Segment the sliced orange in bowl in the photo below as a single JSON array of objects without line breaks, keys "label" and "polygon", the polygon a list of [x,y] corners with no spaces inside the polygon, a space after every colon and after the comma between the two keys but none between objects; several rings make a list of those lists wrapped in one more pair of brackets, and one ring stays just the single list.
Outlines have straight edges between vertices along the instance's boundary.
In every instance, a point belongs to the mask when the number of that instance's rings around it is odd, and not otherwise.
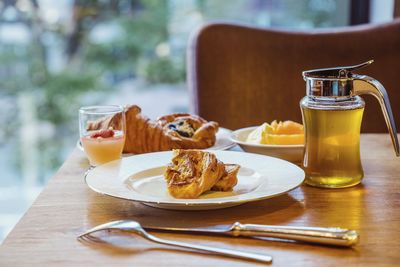
[{"label": "sliced orange in bowl", "polygon": [[304,125],[288,120],[283,122],[274,120],[271,124],[265,123],[258,127],[249,134],[246,141],[252,143],[262,144],[283,145],[295,145],[304,144]]},{"label": "sliced orange in bowl", "polygon": [[263,144],[283,145],[295,145],[304,144],[304,134],[271,134],[266,137],[266,142]]},{"label": "sliced orange in bowl", "polygon": [[283,122],[281,121],[277,122],[275,119],[271,124],[271,126],[273,129],[273,134],[282,135],[302,134],[304,134],[304,126],[301,124],[288,120]]}]

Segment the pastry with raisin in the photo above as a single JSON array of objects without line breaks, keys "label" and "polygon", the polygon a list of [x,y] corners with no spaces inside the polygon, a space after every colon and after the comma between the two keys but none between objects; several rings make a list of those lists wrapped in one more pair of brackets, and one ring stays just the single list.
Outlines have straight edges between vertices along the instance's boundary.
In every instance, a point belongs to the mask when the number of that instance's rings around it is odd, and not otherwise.
[{"label": "pastry with raisin", "polygon": [[[188,149],[194,148],[199,149],[209,148],[215,144],[216,140],[216,134],[218,130],[218,123],[211,121],[209,122],[198,116],[185,113],[174,114],[163,116],[154,121],[143,115],[140,108],[134,104],[125,108],[126,126],[126,138],[123,152],[136,154],[177,149],[181,148]],[[88,126],[88,130],[94,130],[111,127],[115,128],[121,121],[121,115],[115,115],[98,121],[92,122]]]}]

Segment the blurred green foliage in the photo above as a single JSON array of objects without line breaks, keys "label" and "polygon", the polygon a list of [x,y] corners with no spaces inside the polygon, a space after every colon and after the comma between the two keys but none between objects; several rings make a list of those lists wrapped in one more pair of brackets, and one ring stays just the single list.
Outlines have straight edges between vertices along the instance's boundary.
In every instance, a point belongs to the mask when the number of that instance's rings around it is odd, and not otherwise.
[{"label": "blurred green foliage", "polygon": [[[77,111],[81,105],[100,104],[104,99],[104,94],[114,90],[117,83],[127,78],[142,78],[149,83],[179,83],[184,81],[183,68],[183,61],[174,61],[168,58],[159,58],[155,50],[158,44],[168,42],[168,1],[150,0],[74,0],[73,5],[73,31],[62,24],[57,23],[50,25],[39,19],[41,15],[40,2],[37,10],[33,7],[29,13],[18,13],[17,24],[23,24],[30,33],[30,41],[25,44],[12,44],[0,43],[0,97],[7,97],[14,102],[10,113],[1,120],[7,123],[0,131],[0,135],[13,141],[22,121],[15,118],[21,104],[18,99],[21,94],[27,93],[34,103],[36,120],[54,126],[55,136],[39,137],[38,148],[41,152],[39,171],[45,172],[58,167],[63,160],[64,156],[59,149],[72,146],[69,142],[78,138]],[[90,36],[97,27],[104,31],[104,26],[115,25],[119,33],[114,39],[93,41]],[[63,49],[62,69],[52,70],[50,49]],[[15,166],[19,169],[20,159],[15,157]],[[23,147],[18,147],[19,154],[23,153]],[[47,177],[43,172],[40,177]]]},{"label": "blurred green foliage", "polygon": [[[112,72],[114,76],[131,77],[137,76],[143,74],[144,78],[153,77],[148,82],[167,83],[183,82],[184,78],[180,73],[173,73],[181,71],[182,67],[176,68],[173,67],[167,70],[164,69],[165,64],[153,64],[157,62],[167,62],[170,60],[162,59],[158,59],[155,50],[157,45],[168,40],[168,1],[143,1],[136,1],[136,9],[128,16],[119,16],[110,20],[106,21],[106,23],[114,25],[120,29],[121,33],[114,39],[108,42],[98,43],[86,38],[84,47],[85,53],[85,61],[88,66],[92,68],[97,68],[103,71]],[[146,68],[145,72],[138,71],[139,66],[139,62],[150,61],[151,67]],[[159,73],[160,77],[156,79],[153,76]],[[147,70],[152,73],[146,73]]]},{"label": "blurred green foliage", "polygon": [[168,58],[161,58],[155,57],[149,61],[145,68],[145,77],[148,82],[155,83],[172,83],[170,84],[178,83],[183,81],[185,77],[185,70],[184,66],[182,62],[175,62]]},{"label": "blurred green foliage", "polygon": [[38,114],[40,119],[49,121],[55,124],[62,122],[68,122],[72,120],[76,120],[77,112],[81,103],[80,98],[83,92],[87,92],[91,90],[95,91],[105,90],[105,88],[98,76],[86,71],[65,71],[55,74],[49,74],[46,81],[43,85],[44,90],[41,90],[44,94],[41,100],[41,104],[38,108]]},{"label": "blurred green foliage", "polygon": [[[178,83],[184,81],[184,71],[183,60],[175,60],[168,58],[159,58],[155,52],[156,45],[168,41],[168,1],[148,0],[118,1],[100,1],[94,0],[88,1],[76,0],[75,5],[76,12],[75,21],[77,28],[75,34],[67,34],[63,25],[54,25],[50,27],[44,27],[33,19],[29,24],[29,28],[42,27],[31,43],[24,46],[6,45],[0,45],[0,72],[2,67],[5,74],[10,73],[6,79],[0,79],[1,94],[16,95],[24,91],[37,91],[38,113],[39,118],[57,124],[68,124],[76,114],[71,112],[71,105],[80,106],[79,98],[85,93],[91,91],[114,90],[115,83],[122,79],[141,76],[150,83]],[[54,73],[47,64],[46,45],[42,42],[44,34],[52,34],[56,39],[75,43],[77,48],[65,56],[70,59],[62,71]],[[111,41],[95,42],[90,39],[91,31],[97,27],[101,27],[108,24],[113,24],[120,30],[120,34]],[[139,62],[145,62],[145,67],[141,66]],[[22,19],[30,19],[35,16],[29,16]]]}]

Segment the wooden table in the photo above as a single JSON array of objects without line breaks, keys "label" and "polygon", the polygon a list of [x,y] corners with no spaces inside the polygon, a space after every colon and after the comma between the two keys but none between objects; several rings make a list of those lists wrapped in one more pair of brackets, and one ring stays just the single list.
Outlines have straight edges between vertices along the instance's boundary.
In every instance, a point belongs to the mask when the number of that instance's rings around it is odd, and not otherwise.
[{"label": "wooden table", "polygon": [[362,184],[352,188],[338,190],[318,189],[304,185],[287,194],[275,198],[221,210],[188,212],[170,211],[148,207],[141,204],[115,199],[92,192],[84,183],[83,176],[88,164],[83,153],[76,149],[52,179],[29,210],[6,239],[0,249],[0,266],[167,266],[256,266],[262,263],[250,262],[213,255],[173,250],[167,247],[151,243],[142,239],[123,236],[104,237],[108,242],[123,244],[124,249],[109,245],[77,241],[76,236],[89,228],[108,221],[120,219],[134,219],[146,224],[177,226],[195,226],[221,224],[235,222],[279,225],[336,226],[358,230],[361,237],[360,243],[352,249],[318,246],[307,244],[259,240],[246,238],[239,238],[183,235],[163,233],[156,233],[156,235],[171,239],[269,254],[275,258],[272,266],[394,266],[400,264],[400,158],[395,158],[388,134],[371,134],[362,136],[362,160],[365,173],[365,177]]}]

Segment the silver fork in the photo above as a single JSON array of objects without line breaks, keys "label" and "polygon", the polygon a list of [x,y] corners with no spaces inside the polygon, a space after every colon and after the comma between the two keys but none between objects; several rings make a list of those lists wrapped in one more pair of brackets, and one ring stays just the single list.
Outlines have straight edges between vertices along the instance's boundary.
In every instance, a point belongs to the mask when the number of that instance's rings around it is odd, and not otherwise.
[{"label": "silver fork", "polygon": [[136,234],[144,238],[157,243],[197,250],[202,251],[210,252],[221,255],[232,257],[258,261],[268,263],[272,263],[272,257],[268,255],[261,254],[241,251],[221,248],[212,247],[169,240],[159,238],[152,235],[145,231],[139,223],[135,221],[129,221],[122,220],[118,221],[114,221],[107,223],[99,225],[78,236],[78,240],[93,233],[105,230],[110,230],[125,231]]}]

